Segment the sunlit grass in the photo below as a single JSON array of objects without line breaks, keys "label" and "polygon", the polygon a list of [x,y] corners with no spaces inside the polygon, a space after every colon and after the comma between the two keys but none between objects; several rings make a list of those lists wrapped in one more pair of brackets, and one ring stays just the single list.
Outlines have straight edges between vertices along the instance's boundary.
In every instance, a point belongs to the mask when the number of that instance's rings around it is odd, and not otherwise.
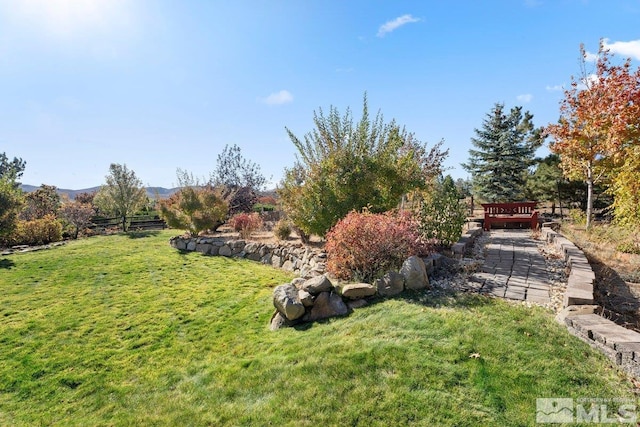
[{"label": "sunlit grass", "polygon": [[600,354],[567,333],[546,310],[515,307],[497,300],[468,296],[433,301],[416,294],[371,305],[343,318],[272,332],[268,328],[272,287],[292,279],[286,273],[251,262],[175,251],[167,244],[171,231],[156,234],[91,238],[48,251],[14,255],[0,260],[0,425],[375,425],[534,425],[536,397],[632,397],[631,387]]}]

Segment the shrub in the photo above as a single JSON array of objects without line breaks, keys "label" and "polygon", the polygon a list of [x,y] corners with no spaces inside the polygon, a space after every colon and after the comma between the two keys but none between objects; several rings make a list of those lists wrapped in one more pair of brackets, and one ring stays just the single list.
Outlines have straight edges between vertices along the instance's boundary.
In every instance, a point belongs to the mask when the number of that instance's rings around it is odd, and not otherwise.
[{"label": "shrub", "polygon": [[436,182],[434,190],[423,202],[421,207],[419,216],[420,220],[420,229],[426,239],[436,239],[441,246],[449,246],[458,241],[462,234],[463,227],[466,220],[466,208],[460,201],[460,196],[453,180],[449,175],[440,182]]},{"label": "shrub", "polygon": [[220,191],[210,186],[199,188],[188,186],[190,187],[184,187],[167,199],[160,202],[160,214],[170,227],[188,230],[191,235],[196,235],[202,231],[209,230],[215,230],[222,225],[227,217],[228,205]]},{"label": "shrub", "polygon": [[76,201],[72,201],[64,204],[59,210],[59,216],[67,223],[70,230],[70,235],[73,239],[77,239],[79,232],[87,228],[91,223],[92,218],[95,214],[95,209],[90,205]]},{"label": "shrub", "polygon": [[292,228],[290,223],[286,220],[281,220],[276,223],[276,224],[274,228],[274,234],[278,239],[283,240],[287,240],[292,232]]},{"label": "shrub", "polygon": [[13,245],[41,245],[62,240],[62,225],[51,213],[41,218],[27,221],[18,221],[17,226],[13,234],[11,235],[10,240]]},{"label": "shrub", "polygon": [[231,218],[230,224],[236,232],[239,232],[241,237],[247,240],[255,230],[256,231],[263,227],[263,222],[261,218],[256,212],[250,214],[246,213],[242,213],[238,214]]},{"label": "shrub", "polygon": [[256,203],[253,207],[253,211],[256,212],[271,212],[275,211],[276,207],[274,204],[268,204]]},{"label": "shrub", "polygon": [[638,242],[626,241],[627,242],[623,242],[619,243],[616,247],[616,250],[624,253],[633,254],[639,254],[640,256],[640,243]]},{"label": "shrub", "polygon": [[587,217],[585,212],[579,209],[571,209],[569,212],[569,217],[573,223],[573,224],[577,225],[581,225],[583,226],[587,224]]},{"label": "shrub", "polygon": [[370,282],[392,269],[399,269],[406,258],[412,255],[426,255],[431,248],[421,237],[416,223],[409,215],[393,213],[375,214],[367,211],[360,213],[352,211],[332,228],[327,235],[326,251],[328,256],[327,263],[327,269],[338,278],[348,280],[352,279]]},{"label": "shrub", "polygon": [[298,151],[298,159],[293,167],[286,170],[278,191],[283,208],[294,225],[307,235],[314,234],[324,236],[342,218],[353,210],[358,211],[366,207],[373,212],[379,213],[395,208],[406,193],[424,188],[428,178],[440,173],[443,160],[447,154],[439,143],[430,149],[394,121],[385,123],[381,112],[374,117],[369,116],[367,101],[365,94],[361,120],[354,122],[350,109],[342,116],[335,107],[331,107],[327,116],[320,110],[314,114],[315,129],[300,138],[287,129],[288,135]]}]

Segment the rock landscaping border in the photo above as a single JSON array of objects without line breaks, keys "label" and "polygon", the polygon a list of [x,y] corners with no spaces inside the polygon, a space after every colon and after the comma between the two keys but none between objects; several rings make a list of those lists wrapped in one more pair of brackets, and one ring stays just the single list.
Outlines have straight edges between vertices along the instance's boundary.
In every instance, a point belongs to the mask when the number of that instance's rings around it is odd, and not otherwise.
[{"label": "rock landscaping border", "polygon": [[305,246],[299,243],[295,244],[281,243],[283,244],[265,243],[219,237],[197,237],[175,236],[169,242],[173,248],[183,251],[196,251],[205,255],[241,258],[252,260],[291,272],[303,278],[310,278],[324,274],[326,269],[326,253],[322,250]]},{"label": "rock landscaping border", "polygon": [[310,322],[348,314],[355,309],[367,305],[373,299],[396,296],[406,290],[420,290],[429,288],[429,276],[441,265],[442,255],[438,253],[423,258],[415,256],[409,257],[398,272],[390,271],[372,284],[364,283],[346,283],[334,284],[326,273],[326,252],[299,244],[288,244],[264,243],[218,237],[198,237],[174,236],[169,242],[172,247],[179,250],[200,252],[204,255],[230,257],[248,259],[292,272],[299,276],[290,283],[279,285],[274,289],[273,303],[276,310],[270,322],[270,328],[274,330],[286,326],[293,326],[303,322]]},{"label": "rock landscaping border", "polygon": [[607,355],[617,367],[634,377],[640,378],[640,333],[623,327],[602,316],[603,312],[602,306],[594,305],[594,297],[593,290],[595,283],[595,275],[584,253],[574,244],[557,231],[557,223],[544,223],[542,229],[542,236],[549,242],[553,243],[564,254],[567,267],[570,271],[568,278],[563,304],[563,309],[557,314],[556,318],[560,323],[565,325],[571,333]]}]

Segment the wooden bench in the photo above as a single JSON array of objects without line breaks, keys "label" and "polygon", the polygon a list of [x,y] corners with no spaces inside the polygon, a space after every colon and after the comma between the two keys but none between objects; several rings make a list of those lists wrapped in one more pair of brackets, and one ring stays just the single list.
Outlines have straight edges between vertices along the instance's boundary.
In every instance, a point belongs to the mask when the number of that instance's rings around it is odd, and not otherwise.
[{"label": "wooden bench", "polygon": [[535,210],[538,202],[513,202],[511,203],[488,203],[482,204],[484,211],[484,230],[489,231],[493,223],[505,223],[509,222],[524,223],[530,224],[531,229],[538,229],[538,212]]},{"label": "wooden bench", "polygon": [[137,230],[143,230],[164,229],[168,227],[165,221],[161,219],[152,219],[150,220],[131,220],[128,228],[130,231]]}]

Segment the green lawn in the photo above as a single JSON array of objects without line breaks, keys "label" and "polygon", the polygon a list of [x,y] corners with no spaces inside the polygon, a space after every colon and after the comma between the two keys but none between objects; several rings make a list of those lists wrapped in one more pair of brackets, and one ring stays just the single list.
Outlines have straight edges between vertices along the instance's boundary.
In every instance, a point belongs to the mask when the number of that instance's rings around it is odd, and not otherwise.
[{"label": "green lawn", "polygon": [[502,301],[470,296],[427,301],[417,294],[381,302],[357,311],[348,317],[314,324],[304,328],[269,331],[272,287],[292,278],[283,272],[247,261],[180,253],[167,245],[171,230],[153,234],[119,235],[81,240],[56,249],[0,258],[0,425],[288,425],[292,426],[357,425],[429,425],[510,426],[535,424],[536,397],[633,398],[631,384],[613,369],[606,358],[566,332],[547,311],[512,306]]}]

